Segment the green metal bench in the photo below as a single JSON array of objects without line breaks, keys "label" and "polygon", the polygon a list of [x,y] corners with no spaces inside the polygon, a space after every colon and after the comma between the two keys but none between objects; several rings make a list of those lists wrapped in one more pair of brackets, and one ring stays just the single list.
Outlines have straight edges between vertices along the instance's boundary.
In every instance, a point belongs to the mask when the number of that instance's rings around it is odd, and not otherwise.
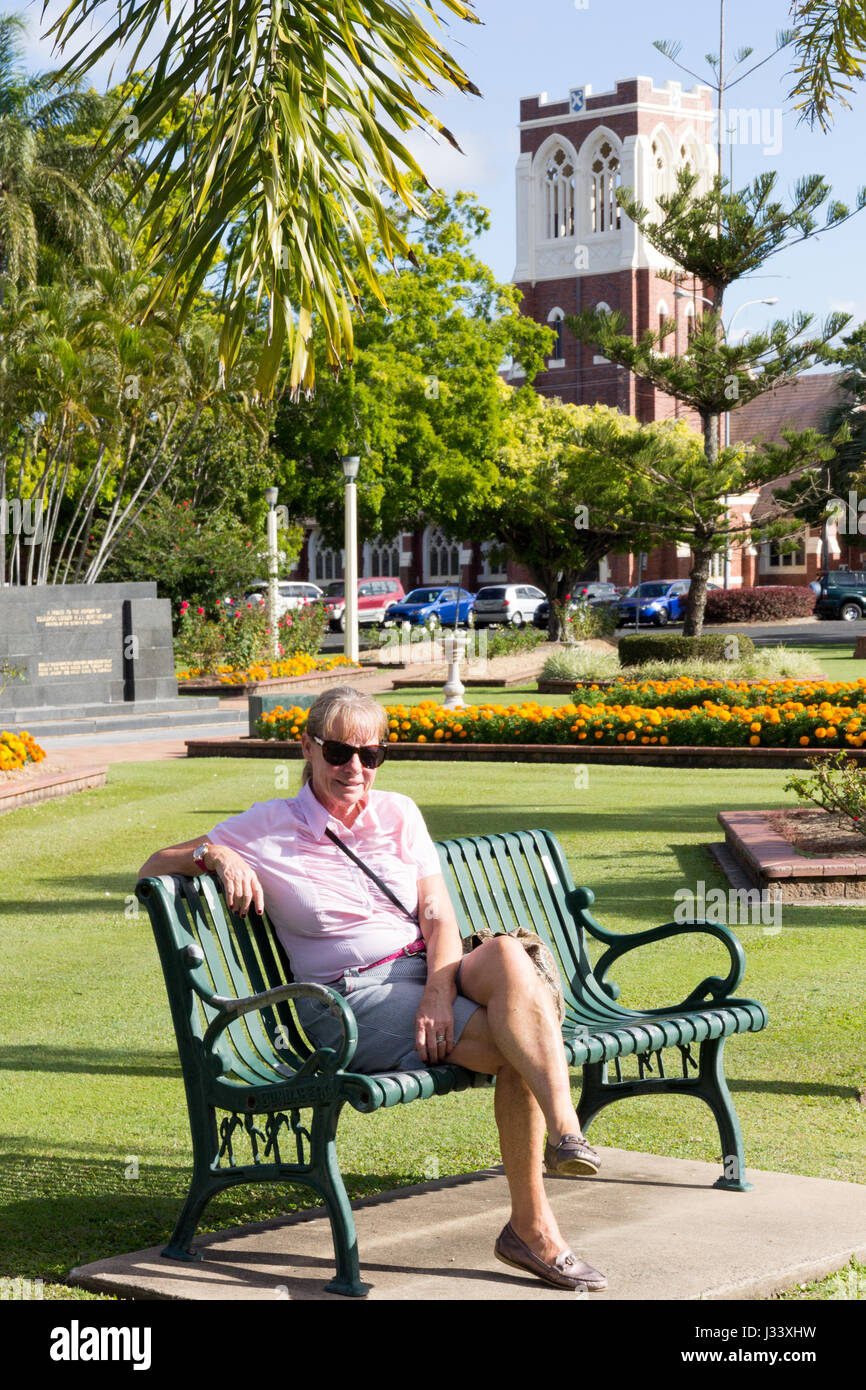
[{"label": "green metal bench", "polygon": [[[148,908],[164,971],[186,1088],[194,1157],[190,1190],[164,1255],[181,1261],[199,1258],[189,1247],[206,1204],[215,1194],[241,1182],[288,1181],[311,1186],[323,1199],[331,1221],[338,1272],[328,1291],[363,1297],[353,1216],[338,1165],[335,1139],[340,1112],[347,1103],[362,1113],[490,1083],[492,1079],[446,1063],[411,1072],[362,1074],[350,1069],[358,1033],[348,1002],[335,991],[313,984],[292,983],[287,959],[267,919],[252,912],[244,919],[227,910],[218,881],[207,876],[148,878],[137,884],[137,896]],[[584,1070],[578,1114],[584,1131],[601,1108],[625,1096],[678,1093],[698,1096],[711,1107],[719,1128],[724,1171],[714,1186],[740,1192],[748,1191],[740,1127],[723,1074],[723,1048],[728,1035],[763,1029],[768,1017],[760,1003],[733,997],[746,966],[742,946],[730,930],[716,923],[673,923],[624,936],[608,932],[591,917],[592,891],[575,886],[560,846],[551,832],[536,830],[443,841],[437,847],[463,937],[485,925],[502,932],[521,925],[536,931],[551,947],[560,964],[567,1012],[562,1034],[569,1063]],[[703,979],[682,1002],[666,1009],[629,1010],[616,1003],[620,989],[605,978],[619,957],[640,946],[693,931],[713,935],[727,947],[731,961],[728,976]],[[304,995],[326,999],[345,1030],[340,1048],[314,1050],[292,1014],[292,1000]],[[586,951],[586,933],[607,947],[593,969]],[[622,1058],[635,1055],[638,1075],[623,1078]],[[239,1139],[249,1145],[250,1159],[239,1162],[233,1149]],[[665,1050],[673,1070],[665,1071]]]}]

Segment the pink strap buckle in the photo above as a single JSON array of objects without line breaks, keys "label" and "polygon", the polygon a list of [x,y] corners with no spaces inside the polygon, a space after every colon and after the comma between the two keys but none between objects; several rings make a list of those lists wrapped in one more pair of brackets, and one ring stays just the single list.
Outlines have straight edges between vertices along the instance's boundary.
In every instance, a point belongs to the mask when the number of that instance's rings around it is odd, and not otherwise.
[{"label": "pink strap buckle", "polygon": [[363,966],[356,967],[358,973],[369,970],[404,956],[412,956],[426,950],[426,944],[422,935],[415,940],[399,950],[380,960]]}]

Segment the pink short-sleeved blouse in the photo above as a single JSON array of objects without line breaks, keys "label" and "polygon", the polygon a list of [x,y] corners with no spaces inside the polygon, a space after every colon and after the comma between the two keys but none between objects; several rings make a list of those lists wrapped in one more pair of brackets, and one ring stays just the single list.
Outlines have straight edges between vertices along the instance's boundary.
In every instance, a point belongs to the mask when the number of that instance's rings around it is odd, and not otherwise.
[{"label": "pink short-sleeved blouse", "polygon": [[418,910],[417,880],[442,872],[438,855],[417,805],[405,795],[371,789],[365,806],[350,829],[332,817],[306,784],[294,799],[275,799],[254,804],[248,811],[219,823],[209,835],[210,842],[236,850],[256,873],[262,885],[267,912],[288,955],[296,980],[327,983],[338,978],[347,969],[381,960],[416,939],[419,929],[324,833],[329,827],[354,853],[373,869],[411,913]]}]

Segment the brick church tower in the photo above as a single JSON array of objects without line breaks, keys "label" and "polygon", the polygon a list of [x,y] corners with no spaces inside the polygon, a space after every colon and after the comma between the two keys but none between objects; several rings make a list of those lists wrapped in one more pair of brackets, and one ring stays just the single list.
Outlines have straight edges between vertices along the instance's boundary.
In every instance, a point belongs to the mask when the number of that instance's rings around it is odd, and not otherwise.
[{"label": "brick church tower", "polygon": [[[703,85],[686,92],[673,80],[657,90],[649,77],[617,82],[615,91],[593,96],[590,86],[573,88],[567,100],[548,101],[545,95],[523,99],[520,114],[521,151],[517,166],[517,262],[513,279],[523,293],[522,312],[557,329],[555,352],[535,381],[536,390],[574,404],[602,402],[647,422],[683,413],[685,408],[577,342],[562,321],[566,315],[599,307],[621,312],[635,337],[666,319],[676,319],[676,349],[686,346],[690,318],[701,309],[702,286],[687,278],[681,284],[694,298],[674,298],[675,284],[657,277],[667,263],[617,207],[616,190],[621,185],[632,189],[638,201],[653,213],[658,196],[674,190],[676,170],[686,164],[699,175],[701,189],[710,184],[717,160],[712,142],[713,93]],[[675,350],[673,333],[660,349]],[[516,384],[521,374],[518,367],[508,378]]]}]

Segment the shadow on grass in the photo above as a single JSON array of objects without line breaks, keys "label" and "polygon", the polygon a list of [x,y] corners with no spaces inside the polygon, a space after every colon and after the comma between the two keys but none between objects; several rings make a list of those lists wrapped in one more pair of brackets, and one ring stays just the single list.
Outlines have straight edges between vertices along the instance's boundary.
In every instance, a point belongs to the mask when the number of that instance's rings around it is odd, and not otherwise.
[{"label": "shadow on grass", "polygon": [[156,1051],[131,1053],[125,1049],[66,1048],[34,1045],[30,1046],[9,1046],[0,1050],[0,1070],[31,1072],[86,1073],[98,1075],[112,1074],[134,1077],[180,1078],[182,1069],[175,1051]]},{"label": "shadow on grass", "polygon": [[96,875],[76,875],[66,873],[61,865],[57,871],[33,880],[34,887],[51,890],[45,898],[2,899],[3,916],[50,917],[55,920],[59,916],[82,913],[112,913],[123,912],[126,900],[134,895],[139,862],[134,867],[125,872],[107,872]]},{"label": "shadow on grass", "polygon": [[[137,1181],[124,1178],[125,1164],[116,1159],[54,1157],[22,1150],[0,1157],[0,1233],[0,1268],[22,1277],[64,1281],[71,1268],[116,1255],[167,1244],[188,1190],[193,1165],[141,1164]],[[314,1190],[295,1183],[262,1181],[233,1188],[217,1197],[207,1206],[196,1236],[235,1226],[264,1221],[321,1206],[321,1199]],[[418,1183],[420,1174],[393,1173],[367,1174],[343,1173],[350,1201]]]},{"label": "shadow on grass", "polygon": [[727,1082],[729,1091],[827,1097],[833,1096],[848,1100],[859,1101],[859,1090],[853,1086],[825,1084],[818,1082],[804,1082],[775,1080],[729,1079]]},{"label": "shadow on grass", "polygon": [[[628,857],[657,851],[638,851],[629,838],[643,832],[677,839],[685,829],[705,838],[688,846],[694,851],[702,850],[709,840],[719,841],[725,838],[716,818],[716,808],[705,803],[691,804],[637,806],[626,809],[605,810],[603,806],[594,805],[591,810],[568,804],[564,796],[541,809],[523,808],[518,805],[455,805],[447,807],[418,800],[433,838],[450,838],[532,829],[548,829],[566,842],[568,836],[623,837],[628,845]],[[729,796],[719,809],[734,810],[753,810],[755,803]],[[791,804],[779,795],[770,793],[761,802],[769,808]],[[548,787],[552,799],[556,788]]]}]

